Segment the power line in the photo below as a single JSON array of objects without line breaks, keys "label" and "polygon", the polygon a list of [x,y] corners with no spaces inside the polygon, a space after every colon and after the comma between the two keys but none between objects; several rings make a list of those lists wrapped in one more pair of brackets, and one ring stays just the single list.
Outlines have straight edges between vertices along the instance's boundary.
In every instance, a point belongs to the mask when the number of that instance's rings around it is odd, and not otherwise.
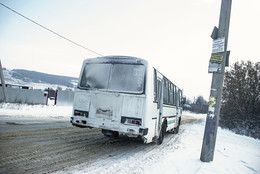
[{"label": "power line", "polygon": [[102,55],[84,46],[73,41],[72,40],[65,37],[60,34],[59,34],[56,32],[42,25],[27,17],[16,11],[0,2],[1,5],[17,14],[33,23],[50,32],[70,42],[78,46],[91,52],[100,56],[102,56]]}]

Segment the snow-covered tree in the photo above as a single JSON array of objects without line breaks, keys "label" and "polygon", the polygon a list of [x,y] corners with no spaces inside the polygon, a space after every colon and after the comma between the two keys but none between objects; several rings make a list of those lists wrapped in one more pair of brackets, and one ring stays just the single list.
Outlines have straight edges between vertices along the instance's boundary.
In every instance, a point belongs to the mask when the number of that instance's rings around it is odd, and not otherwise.
[{"label": "snow-covered tree", "polygon": [[248,131],[253,131],[257,128],[259,132],[260,108],[260,62],[254,63],[248,61],[246,62],[243,61],[234,63],[229,70],[225,72],[225,77],[224,81],[222,106],[221,111],[221,116],[220,125],[226,127],[233,129],[240,130],[240,133],[248,134]]}]

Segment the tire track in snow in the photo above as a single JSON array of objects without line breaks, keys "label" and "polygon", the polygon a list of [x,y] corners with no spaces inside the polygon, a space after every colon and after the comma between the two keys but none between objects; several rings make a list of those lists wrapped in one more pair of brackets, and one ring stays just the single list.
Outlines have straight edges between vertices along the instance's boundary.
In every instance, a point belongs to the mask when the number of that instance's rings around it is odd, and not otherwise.
[{"label": "tire track in snow", "polygon": [[[76,166],[83,166],[91,169],[91,165],[102,161],[106,163],[115,159],[122,158],[128,158],[135,157],[139,158],[136,163],[137,164],[139,160],[144,160],[151,161],[159,158],[153,154],[156,153],[161,153],[162,149],[173,150],[178,149],[178,142],[181,137],[181,132],[183,131],[180,127],[180,133],[177,135],[166,134],[163,144],[159,146],[154,143],[148,144],[144,144],[136,139],[123,137],[116,139],[106,137],[102,134],[100,129],[82,129],[73,127],[67,122],[54,122],[43,123],[27,124],[6,124],[1,122],[0,127],[2,131],[7,125],[9,129],[0,132],[0,173],[49,173],[57,171],[64,173],[68,172]],[[188,121],[183,120],[183,124],[188,124],[195,121],[191,119]],[[140,156],[139,152],[144,152],[144,155]],[[117,166],[116,164],[111,164],[111,168],[113,165]],[[136,170],[142,170],[137,168]]]}]

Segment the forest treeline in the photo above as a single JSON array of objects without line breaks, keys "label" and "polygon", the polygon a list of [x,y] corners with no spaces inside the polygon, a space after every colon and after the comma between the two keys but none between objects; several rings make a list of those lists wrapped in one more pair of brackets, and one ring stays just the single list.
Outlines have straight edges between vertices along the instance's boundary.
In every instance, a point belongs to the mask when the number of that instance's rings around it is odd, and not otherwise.
[{"label": "forest treeline", "polygon": [[230,69],[225,72],[225,76],[223,89],[222,100],[222,104],[220,117],[220,121],[219,123],[221,127],[230,129],[236,132],[236,133],[245,135],[260,139],[260,62],[254,63],[250,61],[245,62],[241,61],[233,64]]}]

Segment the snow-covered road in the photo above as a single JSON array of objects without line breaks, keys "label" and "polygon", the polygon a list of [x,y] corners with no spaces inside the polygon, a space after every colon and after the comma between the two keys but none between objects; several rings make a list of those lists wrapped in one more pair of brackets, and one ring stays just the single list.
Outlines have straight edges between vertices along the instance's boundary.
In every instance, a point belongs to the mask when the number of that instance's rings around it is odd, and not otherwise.
[{"label": "snow-covered road", "polygon": [[192,116],[198,120],[196,121],[188,121],[181,126],[179,135],[175,136],[170,134],[166,135],[165,141],[160,146],[153,144],[144,149],[137,148],[136,150],[129,153],[125,153],[114,156],[108,159],[101,159],[91,165],[90,167],[85,164],[81,164],[70,168],[65,171],[57,172],[60,173],[75,173],[79,174],[83,173],[94,174],[98,173],[107,174],[114,174],[118,173],[125,174],[134,174],[138,173],[151,174],[170,174],[174,173],[181,174],[214,174],[218,173],[223,174],[251,174],[260,173],[260,141],[244,136],[237,135],[227,130],[219,129],[218,134],[214,161],[209,163],[204,163],[200,161],[200,155],[204,130],[205,120],[205,115],[200,115],[185,113],[185,115],[191,120]]},{"label": "snow-covered road", "polygon": [[183,121],[178,135],[166,134],[163,144],[159,146],[154,143],[148,144],[144,144],[134,139],[122,137],[119,139],[112,139],[102,136],[100,129],[83,129],[72,127],[69,123],[69,118],[71,114],[71,107],[43,106],[13,105],[1,105],[0,110],[0,173],[44,173],[48,172],[65,173],[87,173],[94,174],[99,173],[108,174],[119,173],[123,174],[134,173],[160,174],[165,173],[178,173],[182,174],[191,173],[205,174],[212,173],[228,173],[240,174],[260,173],[260,141],[244,136],[237,135],[227,130],[219,129],[218,132],[214,161],[209,163],[203,163],[199,160],[205,123],[205,115],[201,115],[189,113],[184,113],[183,117]]}]

